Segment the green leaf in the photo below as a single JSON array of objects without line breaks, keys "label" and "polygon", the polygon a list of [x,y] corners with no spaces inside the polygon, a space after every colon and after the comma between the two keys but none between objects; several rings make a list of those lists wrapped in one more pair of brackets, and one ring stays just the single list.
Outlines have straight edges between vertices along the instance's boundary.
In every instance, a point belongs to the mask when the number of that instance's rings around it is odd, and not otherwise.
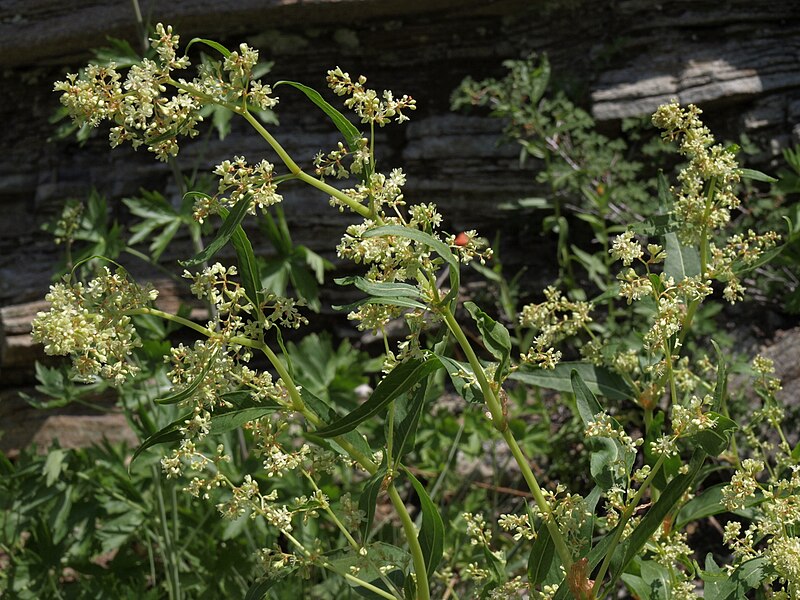
[{"label": "green leaf", "polygon": [[366,304],[374,304],[394,306],[405,308],[410,308],[422,310],[427,310],[428,307],[417,301],[406,298],[398,297],[368,297],[344,306],[338,305],[331,306],[334,310],[348,312],[354,310],[359,307]]},{"label": "green leaf", "polygon": [[411,483],[420,501],[422,516],[422,522],[418,538],[425,561],[428,580],[432,578],[443,556],[444,540],[444,524],[437,507],[432,501],[425,488],[405,466],[403,470]]},{"label": "green leaf", "polygon": [[[230,239],[234,234],[247,213],[250,206],[251,196],[248,194],[241,198],[230,212],[225,218],[224,222],[218,231],[217,237],[200,252],[192,258],[186,261],[178,261],[182,266],[191,267],[207,261],[219,251]],[[189,192],[193,195],[203,195],[196,192]]]},{"label": "green leaf", "polygon": [[[383,542],[376,542],[364,547],[366,555],[348,548],[329,557],[328,561],[338,573],[351,573],[353,568],[358,568],[358,578],[384,590],[388,590],[385,582],[387,578],[396,588],[402,589],[404,585],[405,574],[411,566],[411,557],[405,550]],[[348,581],[349,585],[361,596],[374,600],[381,600],[378,595],[365,589],[356,582]],[[342,597],[350,597],[346,594]]]},{"label": "green leaf", "polygon": [[628,573],[622,574],[622,579],[629,588],[640,598],[645,598],[648,600],[668,600],[671,596],[670,574],[667,568],[653,561],[645,561],[638,558],[634,562],[634,568],[638,570],[639,575]]},{"label": "green leaf", "polygon": [[704,582],[704,600],[738,600],[747,598],[747,592],[757,587],[767,578],[772,566],[768,558],[763,556],[751,559],[741,564],[731,573],[724,571],[716,565],[710,553],[706,558],[706,569],[701,571],[701,576]]},{"label": "green leaf", "polygon": [[528,364],[522,364],[518,370],[511,374],[510,378],[531,385],[564,392],[572,392],[571,373],[575,369],[591,392],[605,397],[611,400],[635,400],[635,394],[628,384],[617,374],[603,367],[599,367],[587,362],[575,362],[565,361],[557,364],[554,370],[538,368]]},{"label": "green leaf", "polygon": [[791,245],[787,242],[764,251],[754,260],[749,262],[745,262],[740,259],[736,260],[732,266],[734,272],[738,277],[771,262]]},{"label": "green leaf", "polygon": [[[260,418],[277,410],[281,407],[276,403],[268,403],[264,401],[257,403],[249,399],[250,395],[248,392],[237,392],[227,398],[238,400],[238,404],[230,408],[224,408],[217,411],[212,415],[209,435],[218,435],[235,429],[246,423]],[[175,442],[182,439],[181,428],[185,426],[185,422],[193,417],[193,413],[187,413],[169,424],[145,440],[135,451],[128,466],[129,473],[135,460],[147,449],[160,444]],[[242,402],[242,398],[248,399]]]},{"label": "green leaf", "polygon": [[528,578],[531,588],[540,584],[545,580],[556,557],[556,553],[554,549],[554,543],[546,525],[543,521],[537,532],[537,536],[531,548],[527,565],[527,572]]},{"label": "green leaf", "polygon": [[[338,419],[338,414],[324,401],[314,394],[308,389],[304,387],[299,391],[305,404],[326,424],[332,423]],[[343,440],[347,442],[358,452],[364,456],[368,457],[372,457],[372,451],[363,437],[353,430],[342,435]],[[306,434],[307,437],[312,438],[316,436],[317,432],[311,432]],[[341,449],[341,453],[347,455],[348,453]],[[336,448],[341,448],[338,444]]]},{"label": "green leaf", "polygon": [[[237,224],[231,237],[233,245],[237,255],[237,261],[239,273],[246,295],[260,316],[261,313],[261,303],[263,299],[261,276],[260,270],[253,251],[252,245],[248,237],[241,224]],[[227,210],[221,209],[220,213],[227,221],[229,215]]]},{"label": "green leaf", "polygon": [[470,314],[475,322],[481,334],[485,346],[500,363],[495,372],[495,381],[502,382],[507,374],[510,360],[511,344],[510,335],[507,328],[493,319],[472,302],[465,302],[464,306]]},{"label": "green leaf", "polygon": [[59,478],[64,466],[64,460],[68,451],[58,448],[56,448],[49,451],[47,457],[43,466],[42,473],[45,477],[45,483],[47,487],[51,487]]},{"label": "green leaf", "polygon": [[762,182],[769,183],[777,183],[779,180],[760,171],[751,169],[744,168],[740,168],[738,171],[740,176],[745,179]]},{"label": "green leaf", "polygon": [[572,390],[575,395],[578,412],[585,428],[595,421],[595,415],[603,411],[601,406],[585,383],[576,369],[573,369],[570,374],[570,378]]},{"label": "green leaf", "polygon": [[[607,490],[619,482],[618,470],[621,462],[625,472],[620,477],[627,478],[635,459],[635,453],[621,444],[618,440],[604,437],[591,437],[586,440],[587,447],[591,450],[590,461],[590,473],[597,484]],[[602,408],[581,378],[577,371],[573,370],[571,374],[571,381],[576,400],[577,410],[585,428],[595,421],[595,415],[602,412]],[[611,422],[615,429],[621,430],[619,423],[612,417]]]},{"label": "green leaf", "polygon": [[696,248],[683,245],[678,238],[677,233],[671,232],[664,235],[666,256],[664,263],[664,272],[668,277],[672,277],[676,283],[677,283],[688,277],[699,275],[700,271],[700,259],[699,254]]},{"label": "green leaf", "polygon": [[359,499],[359,510],[364,512],[364,519],[360,524],[362,544],[367,542],[374,518],[378,498],[387,472],[386,461],[383,461],[378,470],[364,483]]},{"label": "green leaf", "polygon": [[[128,238],[128,245],[135,245],[150,236],[154,236],[148,248],[154,261],[159,258],[174,237],[181,225],[186,223],[183,216],[159,193],[142,190],[139,197],[124,198],[122,202],[128,207],[131,213],[143,219],[131,226],[130,231],[134,234]],[[158,229],[162,229],[160,233],[154,234]]]},{"label": "green leaf", "polygon": [[196,43],[201,43],[210,47],[216,50],[226,58],[230,56],[231,52],[221,44],[215,41],[207,39],[196,37],[189,41],[184,52],[188,52],[189,48]]},{"label": "green leaf", "polygon": [[244,598],[244,600],[263,600],[267,595],[268,590],[278,582],[274,579],[265,579],[263,580],[254,582],[248,589]]},{"label": "green leaf", "polygon": [[729,484],[725,483],[720,483],[705,490],[699,495],[694,497],[690,500],[681,508],[676,517],[674,526],[676,530],[680,530],[690,522],[711,516],[727,512],[727,510],[722,504],[722,490]]},{"label": "green leaf", "polygon": [[163,405],[176,404],[193,396],[196,391],[203,382],[214,363],[218,352],[214,351],[208,360],[201,373],[194,377],[189,385],[179,391],[169,395],[156,399],[155,403]]},{"label": "green leaf", "polygon": [[705,461],[706,455],[702,449],[696,449],[690,461],[688,472],[672,479],[663,491],[658,500],[648,511],[624,543],[617,547],[613,562],[615,566],[612,578],[612,586],[633,558],[637,556],[654,532],[660,527],[667,516],[680,502],[699,472]]},{"label": "green leaf", "polygon": [[651,237],[659,237],[678,230],[680,226],[680,222],[673,212],[666,214],[662,214],[654,215],[640,222],[636,222],[628,226],[628,229],[640,235]]},{"label": "green leaf", "polygon": [[423,359],[411,359],[395,367],[377,386],[368,400],[344,417],[314,433],[320,437],[327,438],[338,436],[353,430],[362,422],[378,413],[393,400],[409,390],[420,381],[436,370],[443,366],[436,356]]},{"label": "green leaf", "polygon": [[457,297],[460,284],[460,273],[458,260],[447,245],[430,235],[419,230],[401,226],[390,225],[380,227],[366,231],[362,237],[367,238],[382,236],[389,236],[393,235],[408,238],[428,246],[436,252],[447,264],[449,268],[450,284],[451,288],[449,292],[442,301],[445,305]]},{"label": "green leaf", "polygon": [[420,290],[415,286],[409,284],[397,282],[377,282],[371,281],[359,276],[333,279],[335,283],[342,286],[349,285],[353,285],[358,289],[372,296],[381,297],[394,297],[419,298],[420,294]]},{"label": "green leaf", "polygon": [[362,136],[358,129],[340,112],[326,101],[323,98],[318,92],[311,88],[297,82],[292,81],[282,80],[274,84],[273,89],[281,85],[288,85],[302,92],[330,118],[333,123],[343,136],[347,145],[351,152],[358,148],[358,143]]},{"label": "green leaf", "polygon": [[405,408],[405,414],[399,421],[395,423],[394,438],[394,443],[392,448],[393,454],[391,458],[394,464],[399,463],[405,455],[413,449],[417,429],[425,403],[425,397],[428,390],[428,381],[424,381],[412,394],[410,394],[405,407],[396,404],[396,408],[399,412],[403,408]]},{"label": "green leaf", "polygon": [[727,362],[723,353],[719,345],[712,338],[711,343],[715,351],[717,362],[717,378],[713,396],[712,407],[713,411],[719,412],[725,404],[727,392],[728,370]]},{"label": "green leaf", "polygon": [[722,414],[709,411],[709,415],[716,420],[716,425],[711,429],[706,429],[686,438],[686,441],[694,447],[700,447],[710,456],[715,457],[722,453],[728,446],[732,434],[738,427],[734,421]]}]

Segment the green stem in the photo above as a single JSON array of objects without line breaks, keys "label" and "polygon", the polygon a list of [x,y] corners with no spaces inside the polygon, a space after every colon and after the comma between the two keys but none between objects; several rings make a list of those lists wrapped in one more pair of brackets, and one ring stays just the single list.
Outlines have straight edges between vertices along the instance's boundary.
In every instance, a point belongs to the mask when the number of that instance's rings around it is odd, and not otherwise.
[{"label": "green stem", "polygon": [[[709,183],[702,223],[703,223],[700,238],[700,278],[705,279],[708,264],[709,234],[708,221],[714,202],[714,197],[716,186],[716,178],[712,178]],[[679,336],[679,342],[683,344],[695,314],[701,302],[700,300],[692,300],[689,305],[681,327],[681,332]]]},{"label": "green stem", "polygon": [[[258,347],[263,351],[278,373],[289,391],[293,406],[307,418],[315,426],[319,427],[322,423],[318,416],[308,409],[302,400],[290,375],[283,364],[267,345],[262,342]],[[389,495],[396,512],[403,523],[411,555],[422,557],[422,551],[414,529],[413,523],[404,503],[392,483],[388,489]],[[363,455],[345,439],[341,435],[333,438],[347,453],[371,474],[375,473],[379,467],[369,458]],[[417,576],[418,600],[429,600],[430,596],[428,588],[427,571],[423,557],[419,562],[415,557],[414,566]],[[405,526],[406,522],[412,526],[410,530]],[[424,585],[420,582],[424,580]]]},{"label": "green stem", "polygon": [[417,600],[430,600],[430,590],[429,590],[427,569],[421,547],[417,538],[417,532],[413,522],[405,507],[403,502],[393,483],[388,486],[387,492],[394,506],[402,505],[405,509],[398,512],[410,550],[416,576],[417,594]]},{"label": "green stem", "polygon": [[[397,600],[396,596],[365,581],[356,577],[345,571],[340,570],[326,560],[317,559],[315,562],[324,568],[329,570],[343,577],[350,582],[366,589],[379,596],[388,600]],[[288,532],[282,530],[282,534],[298,548],[308,558],[312,557],[311,553],[307,550],[303,544]]]},{"label": "green stem", "polygon": [[486,378],[484,371],[472,347],[459,324],[448,307],[442,305],[441,312],[447,325],[467,357],[482,391],[495,428],[499,431],[508,445],[535,500],[539,509],[545,517],[545,521],[565,570],[569,573],[572,565],[572,558],[563,536],[559,530],[549,505],[545,498],[527,459],[522,451],[508,426],[502,405],[495,391]]},{"label": "green stem", "polygon": [[592,591],[592,597],[599,598],[598,593],[602,584],[616,548],[619,543],[626,526],[647,489],[650,485],[663,464],[666,455],[662,454],[636,493],[630,504],[624,510],[615,530],[614,537],[606,553],[602,564],[596,576],[595,582]]},{"label": "green stem", "polygon": [[223,107],[243,117],[254,128],[276,153],[285,165],[295,177],[316,188],[336,198],[355,212],[366,218],[371,218],[371,212],[368,207],[363,206],[339,190],[308,174],[303,171],[280,144],[246,108],[235,104],[220,101],[188,84],[175,81],[170,79],[167,83],[179,89],[204,100],[209,103]]},{"label": "green stem", "polygon": [[207,337],[212,338],[217,337],[216,333],[209,329],[180,316],[165,312],[158,309],[147,307],[127,310],[126,315],[150,315],[155,316],[178,323],[186,327],[190,328]]},{"label": "green stem", "polygon": [[672,356],[672,351],[668,339],[664,340],[665,361],[667,373],[666,373],[668,380],[670,389],[671,401],[671,405],[677,404],[678,400],[677,391],[674,374]]},{"label": "green stem", "polygon": [[[361,547],[331,509],[326,500],[323,505],[323,509],[347,540],[351,547],[357,552]],[[315,492],[321,492],[315,481],[307,471],[303,470],[301,471],[304,476],[311,484]]]},{"label": "green stem", "polygon": [[280,144],[250,112],[238,110],[237,111],[267,142],[294,176],[304,182],[336,198],[355,212],[366,218],[372,217],[370,209],[355,201],[340,190],[304,172],[288,154]]}]

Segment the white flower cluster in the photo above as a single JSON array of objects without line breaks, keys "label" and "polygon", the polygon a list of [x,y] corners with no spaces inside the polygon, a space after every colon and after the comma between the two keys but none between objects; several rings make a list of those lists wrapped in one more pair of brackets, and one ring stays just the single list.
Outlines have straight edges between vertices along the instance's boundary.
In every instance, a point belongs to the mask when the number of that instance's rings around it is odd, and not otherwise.
[{"label": "white flower cluster", "polygon": [[672,429],[675,436],[682,437],[688,437],[696,434],[702,431],[714,428],[717,422],[717,418],[710,415],[704,409],[711,405],[713,401],[712,396],[706,396],[701,399],[694,395],[689,401],[687,406],[683,406],[676,404],[672,406]]},{"label": "white flower cluster", "polygon": [[[347,149],[342,142],[338,143],[337,148],[331,151],[326,155],[321,152],[314,157],[315,172],[319,177],[332,176],[341,179],[349,177],[351,173],[361,174],[371,161],[369,142],[368,138],[360,138],[356,143],[356,147],[352,152]],[[349,170],[344,161],[349,160]]]},{"label": "white flower cluster", "polygon": [[46,354],[69,356],[79,379],[89,382],[100,376],[115,385],[119,385],[139,370],[128,358],[136,347],[141,346],[141,341],[127,312],[149,305],[158,295],[155,289],[144,289],[132,282],[121,272],[113,273],[105,266],[101,274],[87,284],[63,282],[52,285],[45,299],[52,304],[48,312],[39,312],[32,323],[32,337],[35,342],[43,343]]},{"label": "white flower cluster", "polygon": [[403,111],[412,111],[416,109],[416,100],[404,94],[401,98],[396,99],[391,91],[386,90],[380,95],[374,90],[365,88],[366,77],[360,75],[354,82],[348,74],[337,67],[328,71],[327,79],[330,88],[339,96],[350,96],[344,102],[345,106],[355,111],[364,123],[376,124],[382,127],[389,123],[393,117],[398,124],[410,119]]},{"label": "white flower cluster", "polygon": [[202,223],[211,212],[217,212],[218,205],[224,205],[232,209],[244,196],[250,197],[248,213],[255,215],[258,209],[264,211],[269,207],[282,201],[282,196],[277,193],[277,185],[273,180],[274,165],[263,159],[255,165],[249,165],[244,157],[236,156],[232,161],[226,160],[216,166],[213,172],[219,179],[217,196],[211,199],[200,197],[195,205],[194,214],[195,220]]},{"label": "white flower cluster", "polygon": [[[81,74],[69,74],[64,81],[56,82],[54,89],[62,92],[61,102],[77,122],[95,127],[104,119],[114,123],[109,138],[113,147],[129,140],[134,148],[144,145],[163,162],[178,154],[178,136],[198,136],[197,124],[203,120],[200,109],[207,104],[216,104],[239,110],[248,105],[263,109],[272,108],[277,102],[269,87],[252,79],[252,70],[258,60],[258,52],[244,44],[225,58],[224,62],[207,60],[198,67],[199,76],[191,82],[172,79],[172,72],[190,67],[189,57],[178,55],[179,36],[174,35],[171,27],[158,24],[150,41],[158,56],[157,62],[146,58],[130,67],[124,79],[114,63],[107,66],[89,65]],[[174,96],[166,96],[168,85],[177,90]]]},{"label": "white flower cluster", "polygon": [[[662,137],[667,140],[678,140],[679,152],[689,159],[689,163],[680,173],[681,188],[677,192],[674,210],[680,224],[679,234],[682,240],[688,243],[698,243],[705,232],[722,228],[730,219],[730,211],[740,205],[735,193],[735,187],[740,178],[738,166],[733,152],[720,145],[714,145],[714,138],[700,120],[701,109],[693,105],[683,108],[674,101],[658,108],[652,119],[654,125],[663,130]],[[709,201],[709,190],[713,195],[713,202]]]},{"label": "white flower cluster", "polygon": [[571,301],[558,290],[549,285],[544,291],[545,301],[538,304],[530,304],[523,307],[519,317],[520,324],[524,327],[529,327],[539,332],[534,338],[530,351],[521,357],[523,361],[534,363],[544,368],[554,368],[561,358],[561,353],[553,348],[555,344],[585,329],[592,320],[589,314],[594,307],[590,302],[576,301]]},{"label": "white flower cluster", "polygon": [[621,428],[617,422],[607,412],[600,412],[593,416],[593,420],[589,423],[585,429],[584,434],[585,438],[605,438],[618,441],[627,451],[635,454],[638,447],[643,444],[643,439],[637,439],[635,440]]},{"label": "white flower cluster", "polygon": [[629,266],[634,260],[641,259],[644,253],[643,249],[640,243],[634,239],[634,232],[629,230],[614,238],[610,252],[611,255],[614,260],[621,260],[624,266]]}]

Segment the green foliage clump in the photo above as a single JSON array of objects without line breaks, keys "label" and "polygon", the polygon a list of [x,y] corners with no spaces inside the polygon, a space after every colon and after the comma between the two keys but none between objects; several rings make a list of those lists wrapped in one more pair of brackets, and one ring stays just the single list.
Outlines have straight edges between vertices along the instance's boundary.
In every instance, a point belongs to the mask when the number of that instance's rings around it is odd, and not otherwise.
[{"label": "green foliage clump", "polygon": [[[740,168],[733,149],[717,144],[694,106],[662,105],[651,120],[685,161],[672,183],[662,174],[655,178],[658,212],[648,209],[638,162],[624,158],[626,147],[594,133],[591,119],[561,95],[547,99],[548,63],[512,63],[510,80],[464,84],[470,102],[495,102],[525,151],[547,163],[540,180],[550,186],[565,292],[548,287],[541,302],[515,307],[510,287],[497,270],[480,269],[499,284],[512,330],[461,292],[461,266],[489,262],[493,253],[475,231],[447,233],[436,205],[407,203],[402,169],[380,173],[374,146],[376,127],[404,122],[417,105],[411,96],[375,91],[337,67],[328,72],[328,86],[355,114],[361,130],[313,89],[296,82],[260,83],[257,51],[243,44],[233,52],[215,41],[195,38],[186,48],[209,47],[218,58],[202,57],[193,77],[185,74],[191,62],[171,28],[158,25],[151,38],[154,57],[122,67],[94,65],[55,84],[77,124],[112,123],[110,142],[146,148],[162,161],[173,160],[185,138],[197,137],[204,111],[223,109],[249,123],[280,160],[278,165],[237,156],[216,165],[217,188],[187,191],[195,222],[219,223],[210,242],[196,235],[195,256],[181,262],[189,290],[209,308],[207,320],[155,307],[156,290],[137,284],[124,268],[100,267],[82,281],[76,268],[50,288],[51,309],[37,315],[32,334],[52,354],[67,355],[79,379],[117,386],[123,399],[147,382],[141,360],[164,356],[166,385],[151,402],[135,404],[143,440],[131,458],[134,469],[158,446],[169,445],[159,464],[169,486],[175,480],[200,503],[208,501],[254,546],[260,574],[247,573],[248,598],[339,597],[345,594],[393,600],[457,597],[595,600],[617,595],[622,587],[641,598],[693,598],[699,585],[708,598],[740,598],[752,593],[786,599],[800,592],[798,451],[786,439],[771,363],[760,357],[753,362],[754,387],[763,405],[740,426],[729,408],[729,361],[713,340],[699,340],[701,307],[744,298],[746,274],[773,259],[780,249],[778,234],[730,231],[742,178],[764,180],[766,175]],[[299,265],[323,272],[322,264],[293,246],[278,208],[288,181],[299,181],[324,194],[334,208],[353,216],[335,251],[362,273],[335,280],[360,299],[337,310],[384,342],[382,357],[369,366],[345,344],[337,350],[323,337],[311,335],[291,344],[283,336],[308,324],[304,300],[286,296],[288,281],[303,296]],[[253,113],[276,107],[278,85],[313,103],[331,122],[344,141],[315,158],[313,175],[299,165]],[[274,278],[256,255],[243,222],[262,214],[286,275]],[[570,245],[564,209],[577,202],[603,249],[593,257]],[[537,454],[575,440],[572,476],[550,477],[537,465]],[[725,522],[723,540],[705,556],[697,555],[688,531],[712,518]],[[578,290],[572,262],[584,265],[603,294],[592,300]],[[166,232],[140,202],[133,204],[146,223],[134,232],[137,241]],[[167,552],[164,564],[172,590],[186,576],[181,562]],[[551,436],[543,420],[560,409],[564,432]],[[178,325],[189,337],[178,341],[154,323]],[[354,397],[372,371],[378,372],[363,402]],[[236,264],[210,261],[229,245]],[[578,348],[582,360],[564,360],[561,348]],[[325,178],[351,179],[350,188],[332,186]],[[777,443],[763,442],[763,427],[776,431]],[[388,334],[394,325],[404,328],[399,341]],[[74,237],[76,228],[61,224],[57,230]],[[155,427],[156,414],[170,415]]]}]

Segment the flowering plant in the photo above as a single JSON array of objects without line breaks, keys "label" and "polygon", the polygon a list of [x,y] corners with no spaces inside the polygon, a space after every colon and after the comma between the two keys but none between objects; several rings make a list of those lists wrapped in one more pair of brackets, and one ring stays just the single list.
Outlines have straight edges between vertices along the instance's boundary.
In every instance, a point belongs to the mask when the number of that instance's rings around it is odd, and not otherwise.
[{"label": "flowering plant", "polygon": [[[434,204],[406,204],[403,171],[378,172],[374,144],[374,128],[405,121],[416,107],[413,98],[367,89],[365,77],[353,78],[338,68],[328,72],[328,85],[356,115],[367,136],[312,88],[286,80],[269,87],[252,77],[259,53],[243,43],[235,52],[211,40],[192,39],[220,54],[222,60],[204,60],[191,80],[177,75],[191,66],[171,28],[158,24],[151,41],[158,57],[132,65],[125,74],[114,66],[91,66],[54,86],[76,121],[94,126],[108,119],[112,146],[128,142],[166,160],[178,153],[180,138],[197,136],[204,106],[222,107],[246,120],[276,154],[283,166],[236,156],[213,169],[220,182],[214,195],[190,191],[197,222],[222,218],[215,240],[183,264],[192,292],[212,307],[205,325],[155,308],[156,290],[134,283],[123,268],[106,268],[85,285],[68,277],[50,289],[51,310],[37,315],[33,333],[49,353],[69,355],[81,380],[103,377],[118,385],[136,370],[130,358],[140,342],[131,318],[147,315],[180,324],[199,336],[193,344],[172,346],[168,355],[172,390],[156,402],[183,407],[185,414],[145,441],[132,458],[160,443],[179,443],[161,462],[166,477],[183,479],[187,493],[213,501],[223,515],[264,520],[274,533],[258,553],[266,574],[250,590],[258,598],[279,582],[318,569],[337,574],[363,596],[393,599],[470,594],[475,597],[602,598],[614,593],[620,581],[640,598],[693,597],[697,579],[705,580],[706,597],[733,598],[753,588],[773,589],[784,597],[798,593],[797,457],[783,435],[774,455],[743,459],[728,449],[737,426],[727,408],[727,363],[721,352],[694,365],[683,352],[695,314],[720,281],[727,302],[742,299],[741,273],[768,259],[778,240],[774,233],[721,236],[738,203],[734,189],[741,176],[764,177],[738,168],[732,151],[715,144],[694,106],[662,105],[652,119],[688,162],[673,189],[662,175],[658,191],[663,212],[614,239],[609,252],[626,267],[619,276],[619,297],[651,314],[650,326],[626,348],[605,352],[600,339],[585,345],[585,362],[564,362],[556,344],[582,333],[593,339],[594,305],[549,288],[542,303],[522,308],[519,326],[533,330],[532,344],[515,350],[509,330],[473,302],[461,302],[461,265],[491,259],[491,251],[475,231],[447,234]],[[381,379],[366,401],[345,413],[297,383],[296,368],[283,348],[281,330],[306,325],[303,303],[267,290],[242,221],[283,201],[281,184],[296,179],[324,193],[336,209],[357,214],[337,247],[339,257],[364,266],[364,274],[336,280],[365,296],[344,309],[359,328],[380,334],[385,344]],[[470,543],[462,546],[444,524],[443,511],[410,462],[419,448],[417,437],[442,373],[508,449],[531,501],[491,518],[471,510],[458,516]],[[515,422],[518,391],[526,386],[550,387],[572,395],[589,454],[590,491],[571,490],[562,481],[544,487]],[[303,170],[253,114],[276,106],[278,85],[298,89],[329,118],[344,138],[335,149],[316,155],[313,174]],[[724,536],[734,560],[720,567],[711,556],[701,568],[687,544],[686,526],[698,519],[744,509],[750,526],[730,519]],[[234,480],[226,466],[233,450],[221,443],[210,453],[200,442],[238,428],[245,432],[248,452],[259,459],[259,469]],[[758,422],[781,426],[768,362],[756,362],[764,405],[747,430],[753,442]],[[375,511],[385,496],[405,537],[394,545],[374,538]],[[735,469],[729,482],[691,497],[707,477],[711,459]],[[637,405],[642,424],[625,430],[612,411],[620,401]],[[206,264],[229,242],[236,252],[237,265]],[[342,546],[327,546],[313,533],[324,526],[337,530]],[[405,323],[406,336],[393,348],[386,331],[392,320]],[[350,478],[360,482],[358,500],[335,490]],[[280,480],[301,480],[306,492],[287,497]],[[325,179],[354,179],[352,187],[340,190]],[[456,319],[462,306],[471,319],[467,327]],[[252,366],[265,359],[268,369]]]}]

